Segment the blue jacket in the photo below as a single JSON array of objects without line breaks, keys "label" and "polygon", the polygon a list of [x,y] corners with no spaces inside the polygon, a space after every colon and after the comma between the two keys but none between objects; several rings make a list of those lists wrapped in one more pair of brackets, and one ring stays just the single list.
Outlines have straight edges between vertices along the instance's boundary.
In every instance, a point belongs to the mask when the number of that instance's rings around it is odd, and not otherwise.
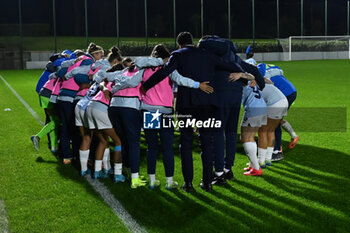
[{"label": "blue jacket", "polygon": [[[248,72],[254,75],[257,82],[261,90],[264,88],[265,84],[263,78],[257,68],[241,60],[241,59],[237,54],[237,49],[233,42],[229,40],[221,38],[217,36],[210,36],[206,38],[199,41],[199,48],[209,51],[215,54],[220,57],[222,61],[227,62],[235,62],[239,64],[245,72]],[[242,95],[242,91],[243,83],[247,83],[247,80],[242,80],[234,82],[230,82],[228,79],[230,72],[223,70],[216,70],[215,74],[214,85],[215,91],[219,101],[220,107],[227,106],[231,106],[241,102]]]},{"label": "blue jacket", "polygon": [[[234,62],[225,62],[217,56],[207,51],[205,51],[193,46],[185,46],[184,48],[174,51],[165,66],[152,75],[143,85],[143,87],[146,91],[154,86],[161,81],[176,69],[181,75],[192,79],[195,81],[200,82],[209,81],[212,86],[214,82],[216,69],[224,69],[231,72],[241,72],[242,70],[238,64]],[[203,93],[200,89],[196,89],[180,86],[178,88],[176,105],[177,109],[186,108],[190,108],[196,106],[219,106],[219,104],[216,95]]]},{"label": "blue jacket", "polygon": [[[275,65],[271,65],[271,64],[268,65],[264,63],[259,63],[258,68],[262,75],[265,76],[270,79],[279,90],[286,96],[288,96],[296,92],[296,88],[294,86],[289,80],[284,77],[283,72],[281,68]],[[268,72],[271,71],[273,72]],[[278,71],[280,72],[275,72]]]},{"label": "blue jacket", "polygon": [[[235,45],[234,45],[232,41],[214,36],[210,36],[210,37],[200,40],[199,45],[200,48],[211,52],[217,55],[225,62],[236,62],[241,66],[243,70],[253,74],[256,78],[260,88],[264,88],[264,83],[262,78],[259,72],[252,66],[242,61],[239,56],[236,55],[237,49]],[[224,106],[230,106],[236,103],[240,103],[241,98],[242,94],[242,87],[246,80],[231,82],[228,80],[229,72],[222,70],[216,70],[214,84],[215,90],[221,107]]]},{"label": "blue jacket", "polygon": [[[68,58],[62,57],[56,54],[53,54],[50,58],[50,62],[46,65],[46,69],[44,71],[41,75],[38,81],[36,88],[36,92],[39,93],[41,89],[45,84],[48,80],[51,73],[56,71],[57,67],[59,67],[63,61],[65,61],[75,57]],[[63,51],[63,53],[70,54],[70,55],[74,54],[74,53],[68,50]]]}]

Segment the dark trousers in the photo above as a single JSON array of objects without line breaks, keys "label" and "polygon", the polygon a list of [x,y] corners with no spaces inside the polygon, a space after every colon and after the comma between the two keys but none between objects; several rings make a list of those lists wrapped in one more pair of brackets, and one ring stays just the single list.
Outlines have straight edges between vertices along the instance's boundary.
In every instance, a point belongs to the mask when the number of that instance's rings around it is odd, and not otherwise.
[{"label": "dark trousers", "polygon": [[72,151],[70,147],[70,142],[72,139],[73,131],[75,126],[74,121],[75,121],[74,116],[74,114],[73,103],[57,100],[58,114],[61,122],[60,133],[60,141],[63,155],[63,159],[64,158],[68,159],[73,157]]},{"label": "dark trousers", "polygon": [[211,183],[212,179],[213,168],[215,155],[214,152],[214,146],[213,148],[214,139],[216,132],[216,130],[212,129],[199,129],[199,136],[201,152],[202,165],[203,169],[202,179],[204,184],[208,184]]},{"label": "dark trousers", "polygon": [[133,174],[139,172],[140,160],[140,145],[141,123],[141,118],[140,113],[137,109],[122,107],[110,107],[109,110],[110,119],[116,132],[121,139],[122,147],[122,151],[123,163],[126,167],[130,167]]},{"label": "dark trousers", "polygon": [[[226,107],[221,108],[219,112],[220,114],[220,118],[222,122],[222,127],[220,131],[215,135],[214,139],[215,161],[215,172],[222,172],[224,168],[231,169],[234,164],[236,150],[237,138],[237,129],[239,117],[241,101],[237,101],[236,103]],[[224,152],[226,147],[226,153]]]},{"label": "dark trousers", "polygon": [[[61,143],[58,143],[58,147],[57,156],[62,157],[63,157],[63,151]],[[53,108],[55,111],[58,117],[59,117],[59,108],[57,103],[53,103],[52,102]],[[60,140],[60,136],[61,124],[62,126],[61,121],[58,127],[58,131],[57,138],[59,138]]]},{"label": "dark trousers", "polygon": [[[51,121],[49,117],[49,116],[46,111],[44,111],[45,113],[45,125],[49,123]],[[47,134],[48,142],[48,147],[51,151],[51,141],[50,134]]]},{"label": "dark trousers", "polygon": [[[280,151],[281,147],[282,135],[281,124],[276,128],[275,133],[275,143],[274,150],[276,150]],[[297,94],[297,92],[295,92],[288,96],[286,96],[288,103],[288,109],[289,109],[291,105],[292,105],[296,98]]]},{"label": "dark trousers", "polygon": [[193,128],[180,128],[180,140],[179,149],[181,157],[182,172],[183,176],[185,182],[192,182],[193,178],[193,159],[192,155],[193,139]]},{"label": "dark trousers", "polygon": [[[158,140],[158,134],[160,139],[163,157],[163,161],[165,172],[166,177],[172,177],[174,174],[174,153],[173,149],[174,133],[174,129],[172,125],[168,128],[163,128],[161,125],[161,129],[144,129],[145,136],[148,148],[147,151],[147,170],[148,174],[155,174],[156,170],[156,165],[157,157],[159,149]],[[161,119],[162,119],[164,114],[162,114]]]},{"label": "dark trousers", "polygon": [[[202,165],[203,171],[202,178],[204,183],[207,184],[212,181],[212,176],[214,157],[214,147],[213,145],[214,141],[214,137],[218,130],[211,128],[199,128],[199,136],[201,152]],[[182,171],[185,182],[192,182],[193,178],[193,159],[192,155],[193,137],[193,128],[190,127],[186,128],[180,128],[180,150],[182,166]],[[210,118],[214,118],[217,111],[217,108],[202,108],[204,107],[196,108],[195,107],[191,109],[182,109],[178,111],[178,114],[186,115],[190,115],[195,119],[204,121]],[[187,118],[181,118],[178,120],[187,120]]]}]

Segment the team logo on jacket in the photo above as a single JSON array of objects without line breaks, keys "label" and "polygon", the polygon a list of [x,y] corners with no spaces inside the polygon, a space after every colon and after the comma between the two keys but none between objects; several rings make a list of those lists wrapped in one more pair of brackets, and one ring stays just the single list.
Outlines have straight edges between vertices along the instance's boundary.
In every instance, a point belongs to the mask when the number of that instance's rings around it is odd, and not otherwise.
[{"label": "team logo on jacket", "polygon": [[144,112],[143,115],[143,128],[146,129],[160,129],[161,127],[161,118],[160,120],[161,112],[160,114],[158,109],[156,112],[148,111]]}]

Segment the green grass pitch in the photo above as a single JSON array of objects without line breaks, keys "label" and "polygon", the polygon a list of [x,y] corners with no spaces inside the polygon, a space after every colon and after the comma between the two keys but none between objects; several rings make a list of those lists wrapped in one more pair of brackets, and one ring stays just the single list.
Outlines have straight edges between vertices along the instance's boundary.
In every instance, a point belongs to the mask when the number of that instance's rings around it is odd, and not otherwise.
[{"label": "green grass pitch", "polygon": [[[330,61],[308,61],[276,62],[285,72],[286,77],[295,85],[298,91],[298,97],[292,108],[305,108],[305,112],[296,112],[287,117],[292,123],[309,129],[304,131],[298,127],[297,132],[301,138],[299,144],[292,150],[287,149],[289,135],[283,133],[283,145],[285,153],[285,159],[264,170],[263,177],[243,177],[243,169],[248,161],[239,143],[234,169],[236,181],[230,182],[226,186],[216,187],[214,193],[206,193],[198,187],[201,176],[201,162],[197,143],[194,150],[194,183],[197,191],[192,195],[179,190],[171,192],[164,189],[165,177],[162,162],[159,155],[157,167],[157,177],[163,182],[160,189],[151,191],[147,188],[131,190],[128,183],[115,184],[109,179],[102,181],[131,215],[149,232],[348,232],[348,225],[350,221],[350,132],[345,126],[350,124],[349,110],[350,104],[350,77],[350,60],[334,60]],[[35,151],[29,137],[38,132],[41,126],[17,99],[4,83],[0,80],[0,200],[5,200],[10,232],[127,232],[126,228],[102,199],[72,166],[64,166],[53,157],[46,147],[47,143],[46,139],[42,140],[40,153]],[[43,111],[39,106],[35,86],[41,70],[27,71],[0,71],[0,73],[37,113],[44,119]],[[182,185],[181,165],[176,142],[175,149],[175,179]],[[142,151],[141,173],[146,176],[145,144],[143,140]],[[325,114],[321,108],[337,107],[341,110],[335,114]],[[328,128],[327,132],[321,132],[323,127],[334,126],[334,130]],[[316,115],[307,110],[320,108]],[[8,107],[12,111],[3,111]]]}]

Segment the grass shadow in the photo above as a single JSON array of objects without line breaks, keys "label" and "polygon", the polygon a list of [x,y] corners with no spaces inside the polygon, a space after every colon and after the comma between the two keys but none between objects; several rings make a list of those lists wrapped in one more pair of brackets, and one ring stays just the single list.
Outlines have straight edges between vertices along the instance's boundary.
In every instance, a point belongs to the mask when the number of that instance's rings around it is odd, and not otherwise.
[{"label": "grass shadow", "polygon": [[[350,204],[348,196],[350,189],[350,177],[345,168],[349,166],[349,155],[338,151],[304,145],[299,145],[293,150],[285,152],[285,159],[277,163],[272,167],[265,169],[262,177],[239,177],[238,181],[232,182],[222,187],[214,187],[214,193],[205,193],[197,187],[193,194],[186,193],[181,190],[170,191],[163,189],[150,190],[146,187],[134,190],[130,188],[129,183],[115,184],[110,179],[102,181],[131,215],[143,226],[153,232],[200,232],[231,231],[235,225],[235,232],[261,231],[266,232],[342,232],[347,230],[347,224],[350,220]],[[78,173],[72,166],[68,166],[58,163],[57,169],[63,177],[68,178],[78,183],[82,183],[91,194],[98,196],[93,189]],[[142,168],[146,166],[146,147],[144,142],[141,147],[142,156],[141,163]],[[194,180],[199,180],[201,174],[197,173]],[[48,161],[38,158],[37,162],[43,163]],[[322,159],[328,155],[333,157]],[[158,160],[163,159],[159,155]]]}]

